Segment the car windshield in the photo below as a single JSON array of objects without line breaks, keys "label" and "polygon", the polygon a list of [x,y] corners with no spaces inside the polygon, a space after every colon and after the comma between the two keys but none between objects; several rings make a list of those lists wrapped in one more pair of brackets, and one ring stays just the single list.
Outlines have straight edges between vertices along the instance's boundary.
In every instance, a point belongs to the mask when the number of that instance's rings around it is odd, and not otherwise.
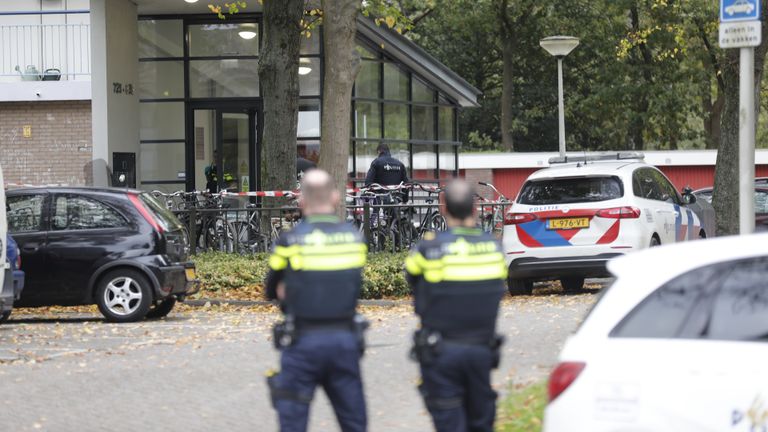
[{"label": "car windshield", "polygon": [[150,208],[156,218],[166,227],[168,231],[174,231],[183,229],[183,226],[176,216],[168,210],[150,194],[146,193],[142,193],[140,196],[142,202]]},{"label": "car windshield", "polygon": [[547,179],[530,181],[525,184],[520,194],[519,203],[530,205],[557,204],[604,201],[623,197],[623,188],[621,182],[617,177],[604,177],[582,177]]}]

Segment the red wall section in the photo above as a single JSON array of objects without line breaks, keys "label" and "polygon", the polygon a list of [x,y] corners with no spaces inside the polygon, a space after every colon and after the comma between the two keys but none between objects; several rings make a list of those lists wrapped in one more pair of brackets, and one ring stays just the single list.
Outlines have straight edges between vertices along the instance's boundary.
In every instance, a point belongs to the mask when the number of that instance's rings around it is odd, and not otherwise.
[{"label": "red wall section", "polygon": [[[678,190],[682,190],[684,187],[689,186],[694,189],[713,186],[714,180],[714,166],[661,166],[659,168],[672,182]],[[519,191],[520,188],[529,175],[538,170],[535,168],[506,168],[506,169],[493,169],[493,182],[496,187],[510,199],[514,199]],[[768,165],[756,165],[756,177],[768,177]],[[460,175],[464,178],[466,170],[461,170]]]},{"label": "red wall section", "polygon": [[515,199],[519,190],[525,181],[533,172],[538,171],[536,168],[519,168],[515,169],[495,169],[493,175],[493,183],[505,196],[511,200]]}]

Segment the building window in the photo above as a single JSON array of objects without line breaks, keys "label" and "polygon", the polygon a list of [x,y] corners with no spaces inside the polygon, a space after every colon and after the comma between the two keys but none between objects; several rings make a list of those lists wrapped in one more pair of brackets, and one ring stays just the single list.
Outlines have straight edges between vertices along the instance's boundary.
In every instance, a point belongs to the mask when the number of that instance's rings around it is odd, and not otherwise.
[{"label": "building window", "polygon": [[183,56],[183,24],[182,20],[140,20],[138,23],[138,52],[140,58],[171,58]]},{"label": "building window", "polygon": [[253,97],[259,96],[258,73],[258,60],[232,59],[218,59],[216,60],[194,60],[189,62],[190,72],[190,97],[195,98]]},{"label": "building window", "polygon": [[320,111],[321,105],[320,100],[310,99],[301,99],[299,105],[297,136],[299,138],[318,138],[322,135],[320,133],[321,121]]},{"label": "building window", "polygon": [[408,101],[408,92],[409,82],[408,75],[395,65],[390,63],[383,63],[384,79],[384,99],[390,100]]},{"label": "building window", "polygon": [[356,101],[354,107],[355,105],[354,118],[355,116],[354,132],[354,136],[360,138],[381,138],[381,112],[380,110],[381,104],[372,102],[366,102]]},{"label": "building window", "polygon": [[184,140],[185,133],[184,124],[184,102],[145,102],[140,105],[140,125],[139,138],[143,141],[172,140]]},{"label": "building window", "polygon": [[405,140],[409,140],[409,133],[408,110],[408,106],[404,104],[384,104],[384,137],[388,139]]},{"label": "building window", "polygon": [[355,82],[355,97],[359,98],[363,98],[380,99],[381,68],[381,63],[374,61],[369,61],[363,60]]},{"label": "building window", "polygon": [[300,96],[321,96],[320,88],[321,90],[320,58],[315,58],[301,57],[298,70],[299,77]]},{"label": "building window", "polygon": [[257,23],[219,23],[215,24],[197,24],[188,26],[189,53],[190,57],[222,57],[257,56],[259,52],[259,31]]},{"label": "building window", "polygon": [[178,78],[184,76],[184,65],[182,61],[155,61],[153,62],[145,61],[139,63],[139,97],[142,99],[153,99],[184,98],[184,80]]},{"label": "building window", "polygon": [[435,108],[432,106],[426,106],[414,105],[411,109],[412,138],[415,140],[434,141],[435,139]]},{"label": "building window", "polygon": [[455,128],[454,107],[440,106],[438,109],[439,120],[438,118],[438,141],[455,141]]},{"label": "building window", "polygon": [[435,103],[435,91],[430,88],[425,84],[415,77],[412,81],[412,99],[414,102],[429,103]]}]

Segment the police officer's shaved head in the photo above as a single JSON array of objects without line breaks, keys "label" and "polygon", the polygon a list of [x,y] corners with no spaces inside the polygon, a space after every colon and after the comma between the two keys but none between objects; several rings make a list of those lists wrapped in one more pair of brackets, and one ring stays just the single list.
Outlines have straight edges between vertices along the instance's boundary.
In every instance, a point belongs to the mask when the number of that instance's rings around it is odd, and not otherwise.
[{"label": "police officer's shaved head", "polygon": [[385,153],[389,153],[390,151],[390,150],[387,144],[382,143],[378,145],[376,150],[378,154]]},{"label": "police officer's shaved head", "polygon": [[472,186],[467,182],[463,180],[454,180],[447,185],[444,195],[446,212],[448,216],[457,220],[462,221],[472,218],[474,211],[474,200],[475,192]]},{"label": "police officer's shaved head", "polygon": [[308,214],[329,213],[333,213],[339,201],[339,193],[334,186],[332,177],[326,171],[319,169],[314,169],[306,172],[301,182],[301,193],[300,204],[304,212]]}]

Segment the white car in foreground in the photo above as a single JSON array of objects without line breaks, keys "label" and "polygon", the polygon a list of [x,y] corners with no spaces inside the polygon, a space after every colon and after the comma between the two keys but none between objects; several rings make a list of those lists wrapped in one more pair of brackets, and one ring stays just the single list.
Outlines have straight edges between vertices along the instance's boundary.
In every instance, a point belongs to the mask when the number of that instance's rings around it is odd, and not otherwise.
[{"label": "white car in foreground", "polygon": [[696,201],[692,194],[681,195],[660,170],[643,162],[643,155],[636,153],[615,153],[601,155],[552,158],[549,166],[530,175],[504,219],[503,246],[509,269],[508,287],[512,295],[530,294],[534,281],[559,279],[566,291],[581,289],[585,278],[607,276],[605,265],[609,259],[647,247],[706,237],[708,227],[703,226],[698,216],[688,206]]},{"label": "white car in foreground", "polygon": [[607,268],[618,278],[602,296],[576,333],[566,343],[549,383],[550,402],[546,410],[544,428],[545,432],[578,431],[688,432],[719,431],[762,432],[768,430],[768,258],[768,233],[742,237],[729,237],[651,249],[610,261]]}]

